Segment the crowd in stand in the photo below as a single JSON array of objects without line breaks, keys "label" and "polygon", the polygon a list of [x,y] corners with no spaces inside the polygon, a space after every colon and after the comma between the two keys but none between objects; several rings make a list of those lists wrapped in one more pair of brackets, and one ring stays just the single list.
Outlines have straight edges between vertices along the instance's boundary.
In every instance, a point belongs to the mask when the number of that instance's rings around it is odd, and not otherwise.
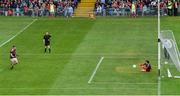
[{"label": "crowd in stand", "polygon": [[[74,12],[74,10],[77,6],[79,0],[0,0],[0,15],[3,16],[49,16],[72,16]],[[157,0],[97,0],[95,4],[95,14],[101,16],[108,16],[106,15],[115,16],[127,16],[131,15],[135,16],[140,15],[142,16],[147,15],[157,15]],[[160,0],[160,12],[162,16],[167,15],[172,16],[172,15],[176,16],[178,15],[179,1],[175,0]]]},{"label": "crowd in stand", "polygon": [[[108,15],[112,16],[115,15],[117,16],[122,15],[120,16],[133,15],[135,16],[140,15],[142,16],[147,15],[157,15],[158,9],[158,4],[157,0],[97,0],[95,4],[95,14],[98,15],[104,16]],[[166,15],[173,16],[171,15],[177,16],[178,14],[179,2],[176,0],[160,0],[160,13],[162,16]]]},{"label": "crowd in stand", "polygon": [[77,7],[78,1],[76,0],[0,0],[0,15],[5,16],[37,16],[72,16],[75,8]]}]

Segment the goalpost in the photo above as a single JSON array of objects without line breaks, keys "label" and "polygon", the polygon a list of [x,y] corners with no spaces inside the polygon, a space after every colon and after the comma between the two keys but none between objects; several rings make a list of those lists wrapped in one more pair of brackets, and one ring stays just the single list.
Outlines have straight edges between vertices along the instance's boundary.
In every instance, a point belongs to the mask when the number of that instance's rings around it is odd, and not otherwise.
[{"label": "goalpost", "polygon": [[[176,43],[175,37],[174,36],[173,31],[169,30],[165,30],[160,32],[161,49],[162,54],[161,55],[161,61],[160,59],[162,67],[166,70],[167,68],[167,73],[168,77],[172,77],[171,70],[168,68],[172,68],[172,69],[174,72],[177,71],[176,73],[180,72],[180,55],[177,44]],[[176,75],[175,77],[177,77]]]},{"label": "goalpost", "polygon": [[161,94],[161,81],[160,83],[161,80],[161,76],[160,78],[161,74],[160,72],[161,64],[160,66],[161,61],[160,63],[161,58],[160,53],[161,55],[161,50],[160,45],[161,47],[160,38],[160,0],[158,0],[158,5],[157,3],[158,9],[158,26],[157,26],[158,28],[157,32],[158,30],[158,83],[157,88],[158,92],[157,90],[157,95],[160,96]]}]

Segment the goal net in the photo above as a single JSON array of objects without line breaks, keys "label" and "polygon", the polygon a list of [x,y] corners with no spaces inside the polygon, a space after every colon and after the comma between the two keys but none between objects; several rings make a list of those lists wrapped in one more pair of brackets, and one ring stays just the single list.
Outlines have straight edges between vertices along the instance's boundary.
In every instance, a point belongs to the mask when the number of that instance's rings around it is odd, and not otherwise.
[{"label": "goal net", "polygon": [[180,72],[180,56],[178,48],[176,42],[173,32],[170,30],[163,30],[165,31],[161,31],[160,34],[161,46],[162,44],[161,51],[161,64],[162,68],[164,71],[168,76],[169,77],[171,77],[172,73],[171,75],[171,71],[176,71]]}]

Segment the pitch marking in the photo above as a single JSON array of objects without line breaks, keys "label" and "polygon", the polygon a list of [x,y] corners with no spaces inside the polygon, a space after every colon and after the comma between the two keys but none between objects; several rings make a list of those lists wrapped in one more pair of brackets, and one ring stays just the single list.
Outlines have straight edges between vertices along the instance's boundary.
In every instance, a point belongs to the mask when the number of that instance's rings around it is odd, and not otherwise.
[{"label": "pitch marking", "polygon": [[4,46],[6,44],[16,37],[23,32],[36,21],[38,20],[36,19],[35,18],[32,22],[22,29],[9,39],[1,44],[0,43],[0,47]]},{"label": "pitch marking", "polygon": [[101,58],[98,63],[91,76],[88,82],[90,84],[94,77],[100,65],[104,58],[105,57],[101,57]]}]

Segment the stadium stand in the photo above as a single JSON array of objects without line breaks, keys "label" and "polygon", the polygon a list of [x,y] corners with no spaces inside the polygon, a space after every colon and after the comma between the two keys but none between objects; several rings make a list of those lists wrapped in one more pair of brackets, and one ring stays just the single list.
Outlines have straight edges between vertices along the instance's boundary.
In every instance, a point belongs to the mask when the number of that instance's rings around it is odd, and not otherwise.
[{"label": "stadium stand", "polygon": [[[147,16],[153,15],[157,15],[157,0],[81,0],[81,3],[80,0],[0,0],[0,15],[3,16],[52,16],[74,16],[72,15],[79,17],[88,17],[90,12],[98,16],[129,16],[131,13],[131,9],[132,3],[135,3],[136,9],[136,14],[139,16],[144,16],[149,15]],[[165,15],[174,16],[178,16],[180,12],[180,7],[179,1],[175,0],[161,0],[160,3],[160,12],[162,16],[167,16]]]},{"label": "stadium stand", "polygon": [[[136,11],[137,15],[141,16],[150,15],[157,15],[157,0],[131,0],[133,1],[129,0],[97,0],[95,4],[95,6],[94,11],[96,15],[101,16],[126,16],[130,15],[131,11],[131,6],[133,2],[136,4]],[[179,2],[175,0],[174,1],[168,0],[161,0],[160,3],[160,12],[162,16],[168,15],[171,16],[173,15],[176,16],[178,15],[179,6]]]},{"label": "stadium stand", "polygon": [[51,15],[58,16],[72,16],[74,12],[74,10],[77,6],[78,4],[78,0],[0,0],[0,15],[3,16],[53,16]]},{"label": "stadium stand", "polygon": [[74,16],[81,17],[87,17],[90,15],[87,13],[93,13],[94,6],[95,2],[95,0],[81,0],[81,1],[76,10],[75,9],[75,13]]}]

